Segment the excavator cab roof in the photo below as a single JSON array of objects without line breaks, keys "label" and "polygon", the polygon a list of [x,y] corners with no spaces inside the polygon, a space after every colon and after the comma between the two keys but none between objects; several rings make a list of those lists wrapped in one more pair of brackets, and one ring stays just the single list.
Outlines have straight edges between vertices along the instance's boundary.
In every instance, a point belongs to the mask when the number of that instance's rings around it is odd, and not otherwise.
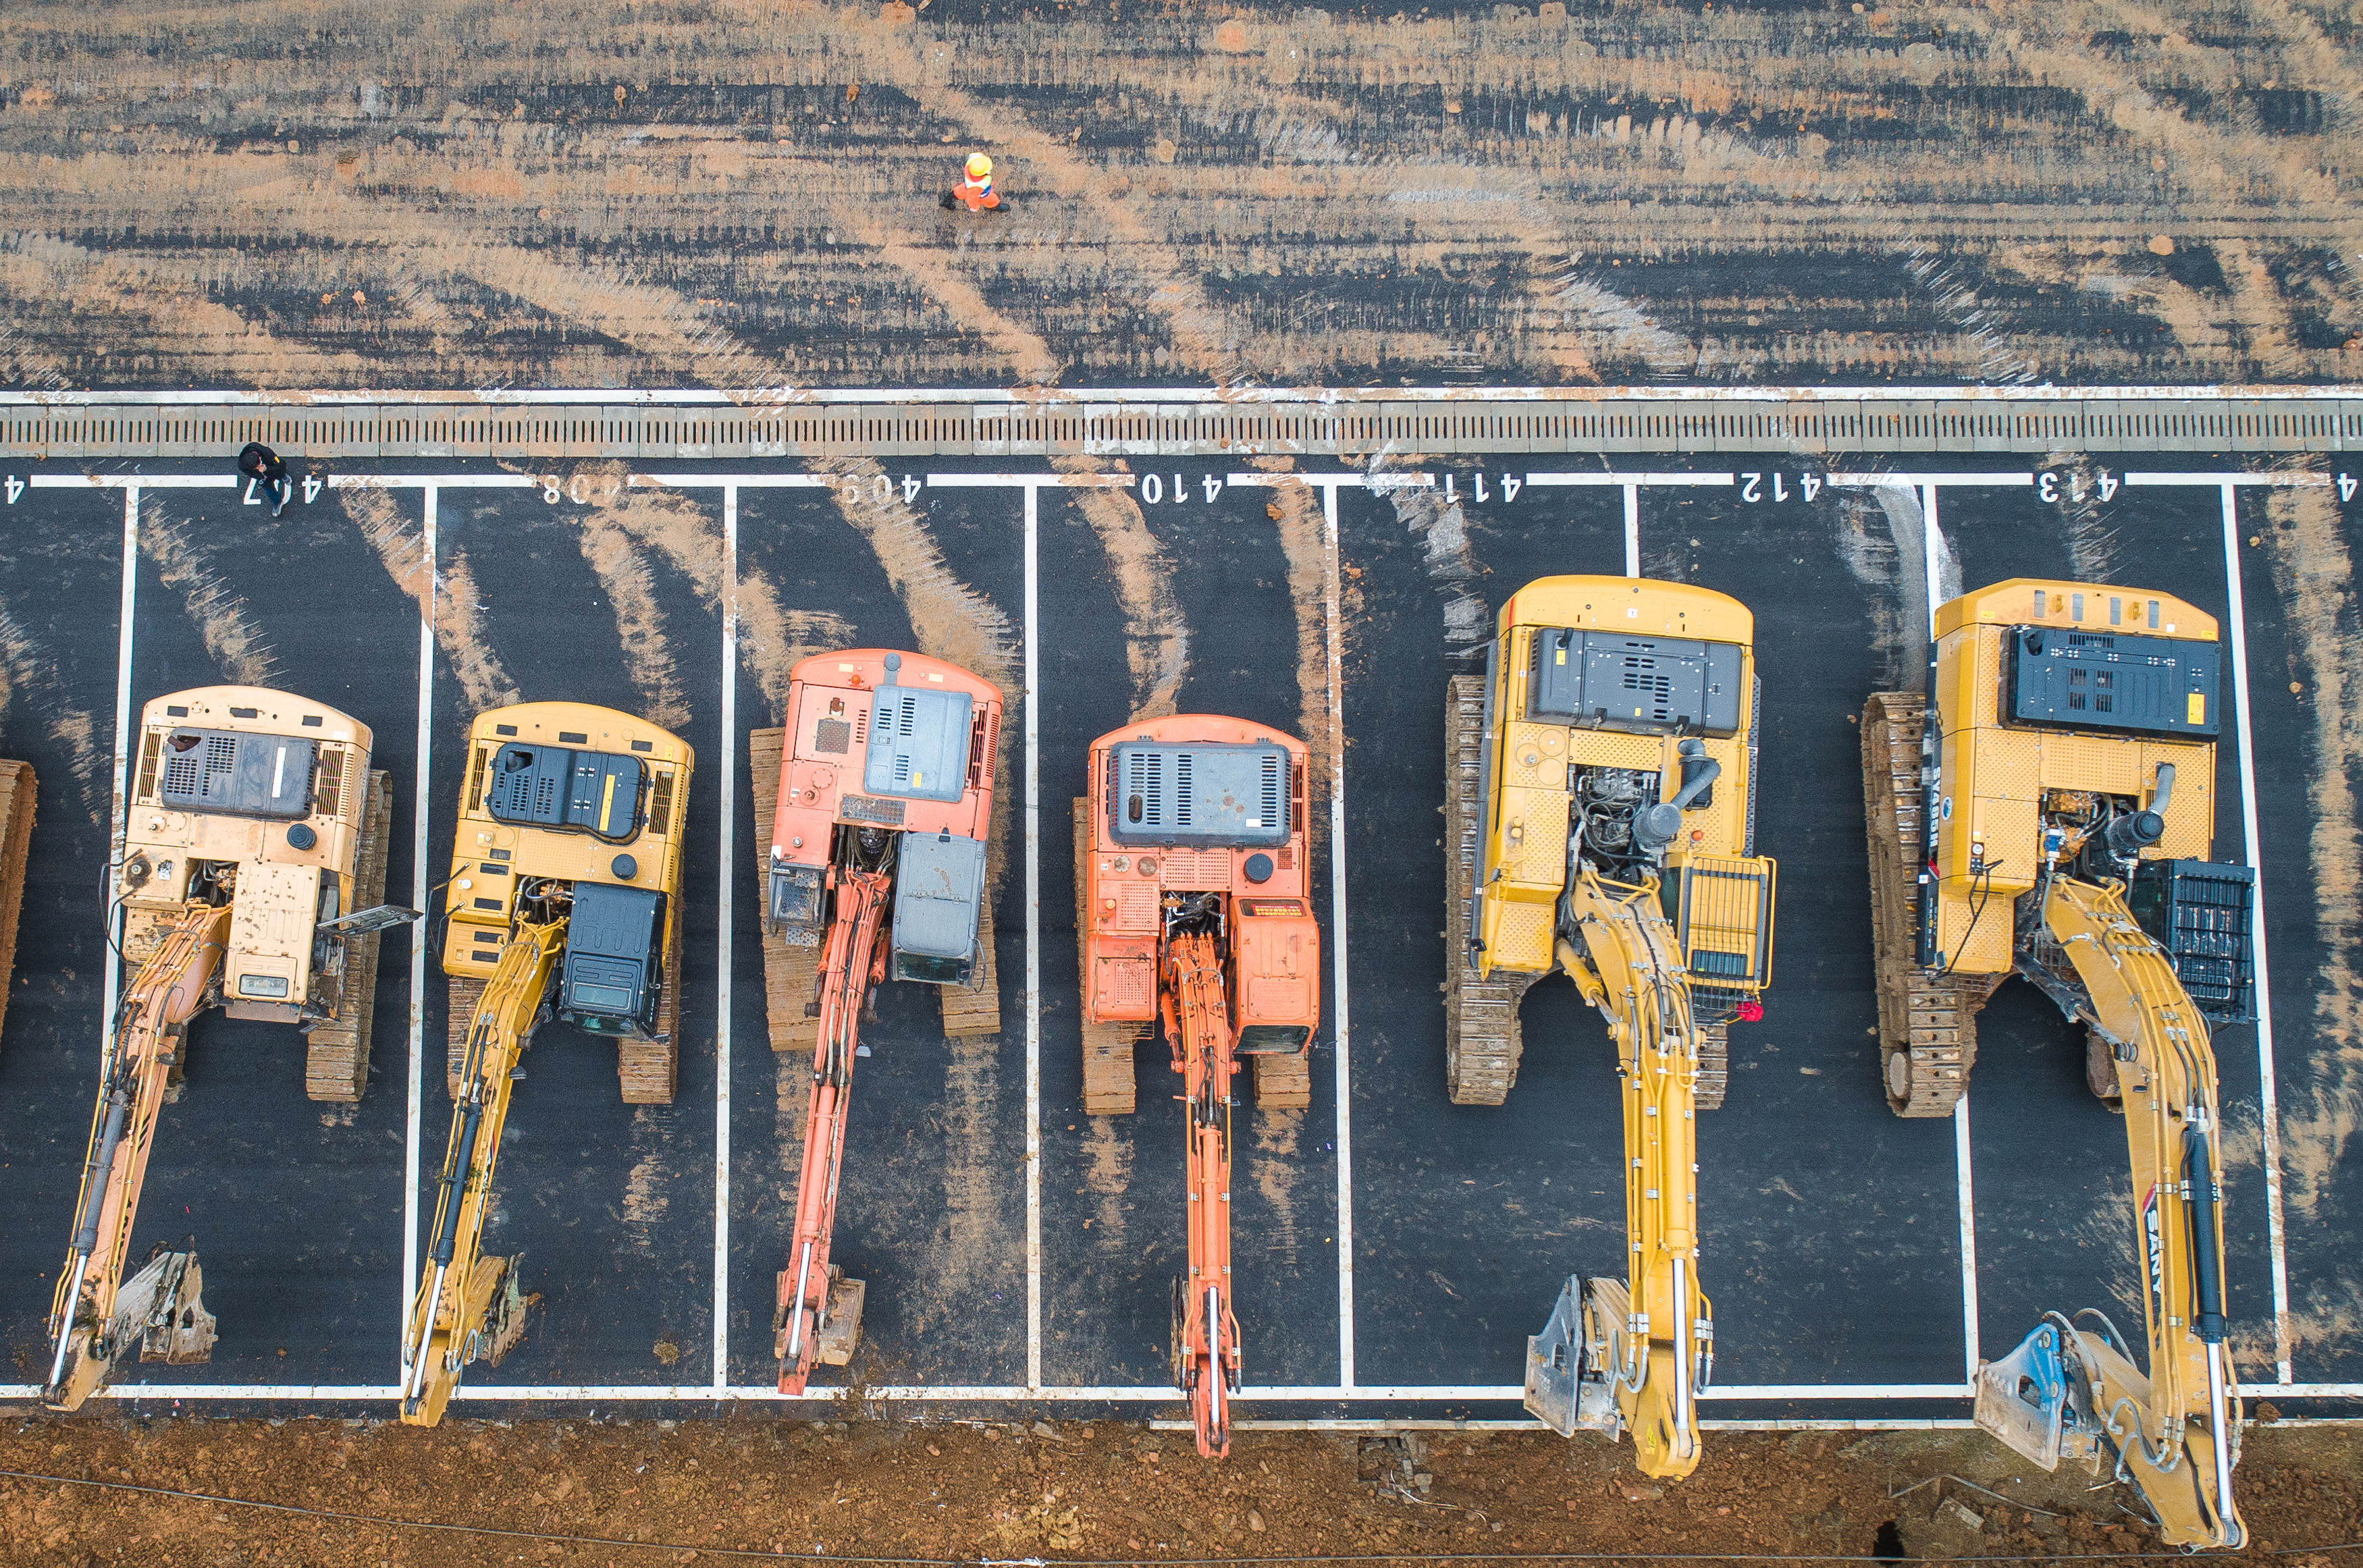
[{"label": "excavator cab roof", "polygon": [[1120,844],[1275,846],[1288,842],[1291,834],[1289,750],[1278,744],[1160,743],[1137,740],[1118,744],[1110,751],[1108,800],[1111,834]]},{"label": "excavator cab roof", "polygon": [[309,815],[316,746],[310,738],[200,727],[181,727],[167,731],[161,743],[157,801],[174,810],[291,820]]}]

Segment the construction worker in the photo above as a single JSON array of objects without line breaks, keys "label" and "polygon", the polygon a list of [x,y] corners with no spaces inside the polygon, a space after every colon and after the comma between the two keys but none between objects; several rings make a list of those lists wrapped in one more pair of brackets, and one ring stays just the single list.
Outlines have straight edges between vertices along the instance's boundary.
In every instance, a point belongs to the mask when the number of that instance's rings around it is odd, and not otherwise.
[{"label": "construction worker", "polygon": [[992,184],[993,164],[989,156],[979,151],[971,155],[966,161],[963,178],[943,200],[941,204],[949,210],[957,200],[972,212],[1000,208],[1001,202]]},{"label": "construction worker", "polygon": [[287,501],[290,489],[285,463],[273,449],[258,442],[249,442],[237,459],[239,471],[247,475],[272,507],[273,518],[280,515]]}]

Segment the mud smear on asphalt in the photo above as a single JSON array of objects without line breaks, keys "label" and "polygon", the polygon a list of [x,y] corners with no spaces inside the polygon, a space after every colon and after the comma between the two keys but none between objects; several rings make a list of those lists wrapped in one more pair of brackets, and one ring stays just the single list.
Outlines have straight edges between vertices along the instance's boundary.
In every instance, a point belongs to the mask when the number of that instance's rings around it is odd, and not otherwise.
[{"label": "mud smear on asphalt", "polygon": [[1906,670],[1901,604],[1900,555],[1883,507],[1859,491],[1837,492],[1825,513],[1833,521],[1835,551],[1852,578],[1867,591],[1864,599],[1871,622],[1873,649],[1879,667],[1879,690],[1903,690],[1915,671]]},{"label": "mud smear on asphalt", "polygon": [[[1288,583],[1296,630],[1297,732],[1310,748],[1309,795],[1315,801],[1326,795],[1338,740],[1332,733],[1329,696],[1328,600],[1336,586],[1320,491],[1300,480],[1274,485],[1266,490],[1266,514],[1274,525],[1288,568]],[[1289,458],[1257,458],[1249,465],[1267,473],[1287,475],[1295,466]],[[1313,809],[1307,826],[1315,845],[1325,842],[1327,813]]]},{"label": "mud smear on asphalt", "polygon": [[1275,1262],[1292,1267],[1300,1259],[1295,1189],[1301,1176],[1300,1143],[1306,1112],[1300,1110],[1259,1110],[1255,1112],[1255,1145],[1249,1158],[1250,1176],[1259,1195],[1270,1208],[1272,1230],[1261,1242]]},{"label": "mud smear on asphalt", "polygon": [[676,1129],[669,1108],[640,1107],[634,1110],[630,1141],[635,1159],[627,1174],[621,1201],[621,1215],[626,1236],[632,1249],[643,1256],[655,1256],[655,1236],[670,1210],[670,1189],[680,1178],[671,1161]]},{"label": "mud smear on asphalt", "polygon": [[2053,505],[2076,580],[2103,584],[2113,580],[2120,536],[2102,510],[2099,468],[2085,452],[2055,452],[2043,458],[2043,467],[2061,473],[2059,498]]},{"label": "mud smear on asphalt", "polygon": [[107,803],[111,790],[107,755],[96,742],[96,724],[92,715],[66,700],[54,660],[10,613],[6,601],[0,599],[0,718],[17,727],[28,717],[64,750],[91,823],[101,826],[108,822]]},{"label": "mud smear on asphalt", "polygon": [[[1077,483],[1068,491],[1104,551],[1124,616],[1127,662],[1133,683],[1133,721],[1170,716],[1175,711],[1178,691],[1188,673],[1191,632],[1173,591],[1171,566],[1132,494],[1123,490]],[[1096,472],[1128,472],[1127,464],[1060,455],[1049,459],[1056,471],[1079,478]]]},{"label": "mud smear on asphalt", "polygon": [[334,491],[349,518],[370,543],[399,590],[416,602],[423,617],[431,616],[435,636],[471,712],[517,703],[520,692],[486,641],[477,609],[478,598],[464,550],[454,546],[438,573],[426,553],[423,524],[416,524],[385,490],[347,487]]},{"label": "mud smear on asphalt", "polygon": [[150,496],[141,501],[139,543],[144,553],[158,565],[161,580],[182,594],[186,613],[198,629],[202,641],[225,679],[236,685],[268,686],[279,670],[274,655],[250,617],[247,603],[211,569],[184,521],[173,513],[161,497]]},{"label": "mud smear on asphalt", "polygon": [[676,733],[687,728],[691,715],[667,638],[664,614],[657,602],[653,580],[633,537],[600,510],[588,511],[580,523],[580,550],[600,581],[614,612],[626,669],[639,695],[643,712],[651,723]]},{"label": "mud smear on asphalt", "polygon": [[1095,1198],[1091,1226],[1094,1245],[1101,1253],[1117,1257],[1127,1253],[1126,1198],[1130,1188],[1135,1154],[1134,1141],[1117,1135],[1118,1117],[1086,1116],[1082,1149],[1086,1189]]},{"label": "mud smear on asphalt", "polygon": [[1883,513],[1897,563],[1898,618],[1902,653],[1909,671],[1926,668],[1934,608],[1962,594],[1961,566],[1957,553],[1943,534],[1940,519],[1936,527],[1936,603],[1930,603],[1927,524],[1918,490],[1900,484],[1870,486],[1869,496]]},{"label": "mud smear on asphalt", "polygon": [[[728,552],[718,515],[692,498],[672,492],[626,490],[594,491],[596,513],[642,548],[656,550],[686,577],[701,602],[719,615],[729,590]],[[737,576],[738,658],[763,693],[771,724],[782,723],[793,666],[815,653],[849,646],[853,635],[850,624],[834,612],[786,609],[768,575],[741,562]],[[626,465],[604,464],[583,470],[603,480],[627,478]]]},{"label": "mud smear on asphalt", "polygon": [[[1476,556],[1464,510],[1457,500],[1447,503],[1440,489],[1391,484],[1384,491],[1400,525],[1423,542],[1426,575],[1441,600],[1443,632],[1448,657],[1466,662],[1481,657],[1493,632],[1492,611],[1479,585],[1488,571]],[[1396,454],[1381,452],[1364,465],[1371,480],[1408,478],[1398,469]]]},{"label": "mud smear on asphalt", "polygon": [[[2276,488],[2267,498],[2266,549],[2308,688],[2313,733],[2306,746],[2313,825],[2308,848],[2309,889],[2324,960],[2313,978],[2314,1003],[2305,1054],[2312,1077],[2303,1088],[2285,1079],[2280,1107],[2281,1159],[2288,1211],[2293,1220],[2315,1223],[2363,1124],[2363,974],[2354,955],[2363,930],[2363,827],[2351,768],[2363,748],[2363,643],[2354,609],[2352,558],[2338,508],[2326,491]],[[2292,1337],[2315,1345],[2356,1332],[2356,1299],[2363,1294],[2363,1279],[2349,1274],[2335,1293],[2312,1292],[2302,1312],[2293,1304]],[[2337,1309],[2329,1319],[2317,1319],[2318,1297],[2335,1301]]]}]

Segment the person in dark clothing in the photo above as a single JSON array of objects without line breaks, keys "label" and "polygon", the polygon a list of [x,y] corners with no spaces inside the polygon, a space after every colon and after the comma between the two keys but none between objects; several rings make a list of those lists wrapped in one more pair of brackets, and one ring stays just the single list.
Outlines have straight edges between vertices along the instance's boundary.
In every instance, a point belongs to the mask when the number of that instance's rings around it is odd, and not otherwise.
[{"label": "person in dark clothing", "polygon": [[272,504],[273,517],[278,516],[283,509],[290,492],[285,463],[273,449],[258,442],[249,442],[241,451],[238,463],[239,469],[255,481]]}]

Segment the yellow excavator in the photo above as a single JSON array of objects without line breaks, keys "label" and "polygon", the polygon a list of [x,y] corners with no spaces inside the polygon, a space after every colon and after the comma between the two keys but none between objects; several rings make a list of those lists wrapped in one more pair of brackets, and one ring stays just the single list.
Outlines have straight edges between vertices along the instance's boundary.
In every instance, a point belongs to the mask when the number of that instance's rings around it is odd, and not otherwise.
[{"label": "yellow excavator", "polygon": [[372,734],[364,724],[310,700],[258,688],[216,687],[171,693],[142,711],[116,894],[124,912],[122,957],[135,971],[120,999],[105,1056],[69,1248],[50,1314],[55,1350],[41,1398],[51,1409],[74,1409],[96,1391],[136,1342],[143,1361],[205,1362],[216,1338],[194,1249],[156,1248],[128,1284],[122,1278],[150,1154],[164,1106],[177,1095],[194,1018],[218,1006],[236,1018],[295,1024],[307,1036],[306,1090],[313,1099],[358,1101],[366,1082],[380,933],[416,914],[381,906],[392,804],[388,775],[370,769]]},{"label": "yellow excavator", "polygon": [[542,701],[486,712],[473,723],[449,882],[442,962],[451,990],[448,1070],[454,1111],[421,1278],[405,1324],[399,1412],[403,1423],[436,1426],[470,1363],[497,1364],[525,1332],[527,1302],[513,1257],[483,1255],[481,1243],[511,1090],[534,1032],[550,1018],[617,1041],[625,1101],[669,1104],[674,1088],[681,958],[680,867],[693,755],[689,745],[643,719],[591,705]]},{"label": "yellow excavator", "polygon": [[2231,1489],[2241,1419],[2224,1311],[2221,1130],[2211,1025],[2255,1018],[2251,869],[2212,862],[2220,650],[2216,622],[2183,601],[2143,590],[2020,578],[1963,596],[1936,612],[1927,694],[1875,693],[1861,719],[1885,1088],[1902,1116],[1950,1115],[1973,1065],[1975,1012],[2010,974],[2028,978],[2085,1032],[2087,1084],[2125,1119],[2147,1335],[2147,1375],[2124,1334],[2099,1310],[2047,1315],[2014,1352],[1980,1368],[1977,1423],[2047,1471],[2066,1460],[2099,1474],[2105,1456],[2147,1498],[2169,1545],[2236,1550],[2247,1540]]},{"label": "yellow excavator", "polygon": [[1753,852],[1759,699],[1749,611],[1728,596],[1687,585],[1637,579],[1566,576],[1529,582],[1502,608],[1484,677],[1451,678],[1447,724],[1447,1083],[1456,1104],[1502,1104],[1514,1082],[1522,1048],[1518,1003],[1534,982],[1562,968],[1610,1025],[1623,1084],[1628,1248],[1625,1277],[1570,1277],[1542,1333],[1528,1340],[1525,1407],[1557,1430],[1632,1434],[1639,1469],[1653,1476],[1687,1476],[1701,1458],[1695,1401],[1712,1379],[1712,1308],[1699,1283],[1694,1111],[1720,1106],[1727,1083],[1729,1024],[1757,1019],[1770,978],[1775,865]]}]

